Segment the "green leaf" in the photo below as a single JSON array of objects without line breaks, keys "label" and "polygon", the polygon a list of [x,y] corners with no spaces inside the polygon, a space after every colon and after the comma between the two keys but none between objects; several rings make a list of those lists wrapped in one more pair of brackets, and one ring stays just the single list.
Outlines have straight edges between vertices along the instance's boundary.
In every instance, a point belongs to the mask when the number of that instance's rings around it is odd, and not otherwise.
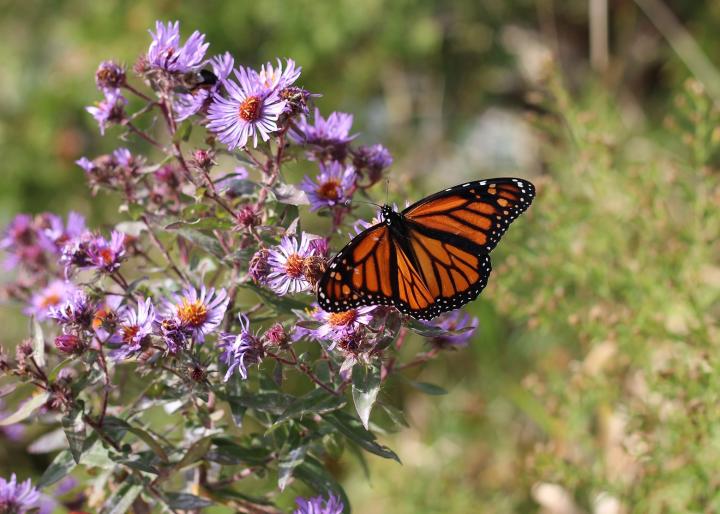
[{"label": "green leaf", "polygon": [[48,392],[44,391],[32,397],[27,401],[19,406],[18,410],[6,417],[0,420],[0,426],[7,426],[21,422],[27,418],[37,409],[45,404],[49,396]]},{"label": "green leaf", "polygon": [[234,227],[234,223],[230,220],[213,216],[211,217],[204,217],[196,219],[192,221],[177,221],[169,224],[164,227],[165,230],[176,230],[186,228],[197,230],[213,230],[217,229],[222,230],[229,230]]},{"label": "green leaf", "polygon": [[54,382],[57,377],[60,371],[64,368],[70,363],[74,360],[74,357],[70,357],[65,359],[58,364],[52,369],[48,375],[49,381]]},{"label": "green leaf", "polygon": [[315,490],[318,493],[324,495],[330,490],[339,496],[345,507],[342,512],[345,514],[350,514],[351,510],[350,503],[344,490],[340,484],[330,475],[322,464],[310,456],[306,456],[304,462],[297,467],[294,472],[295,477],[299,479]]},{"label": "green leaf", "polygon": [[77,403],[69,413],[62,418],[62,426],[68,441],[70,451],[76,463],[80,463],[80,458],[83,452],[86,438],[86,427],[83,418],[84,408],[81,402]]},{"label": "green leaf", "polygon": [[173,137],[173,143],[187,142],[191,136],[193,126],[191,120],[184,120],[177,129]]},{"label": "green leaf", "polygon": [[375,441],[376,437],[370,431],[366,430],[358,420],[351,416],[343,412],[334,412],[324,417],[328,422],[354,443],[369,452],[384,458],[389,458],[400,462],[399,457],[390,449],[385,446],[381,445]]},{"label": "green leaf", "polygon": [[286,455],[280,458],[278,466],[278,487],[282,492],[290,481],[294,471],[299,465],[303,463],[307,450],[307,446],[300,446],[292,450]]},{"label": "green leaf", "polygon": [[112,417],[114,418],[106,418],[105,423],[109,421],[111,426],[116,429],[119,428],[123,428],[127,431],[132,433],[148,445],[148,446],[162,461],[167,462],[169,461],[168,455],[163,448],[151,434],[145,430],[139,427],[131,425],[123,419]]},{"label": "green leaf", "polygon": [[123,514],[129,511],[133,503],[139,496],[143,489],[143,485],[129,484],[125,484],[120,487],[106,502],[100,514]]},{"label": "green leaf", "polygon": [[394,406],[382,403],[377,403],[386,413],[392,422],[398,427],[409,427],[408,423],[403,412],[395,407]]},{"label": "green leaf", "polygon": [[38,366],[43,368],[45,365],[45,345],[43,331],[39,322],[33,316],[31,323],[31,335],[33,351],[33,356]]},{"label": "green leaf", "polygon": [[263,464],[267,462],[270,456],[271,450],[265,447],[251,447],[241,446],[228,439],[222,438],[215,438],[211,440],[214,448],[209,451],[207,455],[207,460],[226,465],[234,465],[243,463],[251,465]]},{"label": "green leaf", "polygon": [[359,363],[354,366],[352,372],[352,395],[356,410],[364,427],[367,430],[369,426],[369,420],[372,408],[377,398],[380,388],[381,383],[379,366],[370,366]]},{"label": "green leaf", "polygon": [[190,242],[213,255],[221,259],[225,256],[226,253],[216,239],[196,230],[187,228],[176,229],[178,234]]},{"label": "green leaf", "polygon": [[289,419],[300,417],[310,414],[322,414],[334,411],[340,409],[347,403],[343,397],[333,396],[323,389],[318,388],[297,399],[286,408],[275,422],[274,426],[278,425]]},{"label": "green leaf", "polygon": [[253,291],[261,300],[264,304],[273,306],[280,312],[288,314],[293,314],[293,311],[297,310],[304,311],[308,308],[307,304],[291,298],[288,296],[278,296],[274,293],[264,288],[259,287],[254,284],[246,283],[241,286]]},{"label": "green leaf", "polygon": [[42,489],[51,485],[57,482],[66,476],[76,465],[74,458],[69,450],[64,450],[58,454],[50,465],[45,471],[37,483],[38,488]]},{"label": "green leaf", "polygon": [[230,396],[222,395],[231,405],[235,404],[241,407],[249,408],[261,412],[266,412],[276,415],[280,415],[286,411],[293,401],[294,397],[282,393],[270,392],[261,392],[257,393],[250,393],[237,396]]},{"label": "green leaf", "polygon": [[212,443],[212,438],[208,436],[193,443],[180,461],[174,466],[176,470],[179,470],[201,460],[209,450]]},{"label": "green leaf", "polygon": [[213,505],[212,501],[192,494],[180,492],[171,492],[165,494],[167,504],[170,508],[182,510],[200,509]]}]

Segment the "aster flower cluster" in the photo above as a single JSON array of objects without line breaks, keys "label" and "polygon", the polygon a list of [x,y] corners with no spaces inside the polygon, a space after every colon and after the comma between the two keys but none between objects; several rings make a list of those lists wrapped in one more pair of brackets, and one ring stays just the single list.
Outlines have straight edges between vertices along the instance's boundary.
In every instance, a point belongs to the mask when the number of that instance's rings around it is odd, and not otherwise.
[{"label": "aster flower cluster", "polygon": [[[103,135],[116,131],[125,144],[108,154],[76,160],[93,193],[119,196],[121,223],[100,228],[73,211],[65,219],[50,213],[17,215],[0,234],[5,269],[14,277],[2,287],[3,297],[18,302],[32,320],[30,337],[18,345],[14,358],[0,350],[0,371],[32,386],[32,398],[4,397],[0,422],[19,437],[27,420],[55,423],[68,437],[53,469],[70,470],[72,462],[107,481],[94,487],[92,510],[106,510],[121,495],[143,490],[143,498],[166,502],[171,510],[219,502],[235,508],[240,497],[228,489],[228,478],[277,473],[279,491],[295,480],[317,489],[314,497],[298,500],[296,513],[337,514],[349,503],[340,485],[328,477],[314,481],[315,466],[328,459],[323,436],[337,432],[377,456],[398,458],[369,431],[370,418],[381,383],[447,349],[463,348],[477,327],[477,320],[457,311],[426,324],[416,323],[389,306],[366,306],[339,313],[326,313],[313,302],[316,286],[326,271],[332,248],[344,243],[346,233],[369,223],[357,219],[353,196],[379,182],[394,159],[381,144],[359,145],[351,113],[333,112],[325,116],[314,104],[320,96],[302,88],[302,68],[290,58],[252,66],[238,63],[229,52],[212,55],[206,37],[197,30],[183,40],[178,22],[158,22],[150,33],[149,48],[131,68],[111,60],[100,63],[94,78],[103,99],[88,109]],[[22,512],[34,508],[42,495],[28,482],[18,483],[15,476],[0,480],[0,512]],[[298,159],[315,171],[298,183],[285,182],[282,167]],[[420,344],[416,359],[402,365],[398,349],[423,336],[431,350]],[[169,484],[187,483],[186,490],[213,492],[208,498],[162,490]],[[240,436],[237,427],[248,417],[262,431]],[[184,469],[192,466],[199,471],[191,487]],[[264,491],[262,503],[274,502],[276,492]],[[142,155],[132,147],[139,142],[147,149]],[[304,228],[313,217],[313,234]],[[149,488],[147,474],[157,475]],[[192,130],[206,136],[188,138]]]}]

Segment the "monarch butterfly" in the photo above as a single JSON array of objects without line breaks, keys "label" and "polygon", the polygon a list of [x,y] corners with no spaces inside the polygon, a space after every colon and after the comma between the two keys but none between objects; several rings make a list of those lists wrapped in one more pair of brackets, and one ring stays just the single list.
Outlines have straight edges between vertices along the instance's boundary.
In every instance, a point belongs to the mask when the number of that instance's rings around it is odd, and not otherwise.
[{"label": "monarch butterfly", "polygon": [[361,232],[333,258],[317,285],[318,304],[328,312],[341,312],[363,305],[391,305],[417,319],[428,320],[444,312],[456,309],[475,299],[486,285],[491,269],[489,254],[514,219],[529,207],[535,195],[533,183],[517,178],[496,178],[460,184],[429,196],[398,212],[387,205],[381,207],[381,222]]}]

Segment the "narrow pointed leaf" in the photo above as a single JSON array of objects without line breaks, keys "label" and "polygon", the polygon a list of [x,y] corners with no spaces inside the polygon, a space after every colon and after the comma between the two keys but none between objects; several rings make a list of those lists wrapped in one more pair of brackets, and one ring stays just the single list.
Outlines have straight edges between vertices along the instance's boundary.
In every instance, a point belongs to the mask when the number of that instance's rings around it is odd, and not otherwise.
[{"label": "narrow pointed leaf", "polygon": [[376,366],[367,366],[362,364],[358,364],[353,367],[352,374],[352,395],[356,410],[364,427],[367,430],[369,426],[369,420],[372,408],[377,398],[380,388],[380,369]]}]

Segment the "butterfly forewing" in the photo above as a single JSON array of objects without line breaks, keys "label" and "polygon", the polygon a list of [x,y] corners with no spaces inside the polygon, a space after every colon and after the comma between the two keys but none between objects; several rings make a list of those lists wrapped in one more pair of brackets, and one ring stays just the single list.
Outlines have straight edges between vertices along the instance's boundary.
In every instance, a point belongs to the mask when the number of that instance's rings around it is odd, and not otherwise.
[{"label": "butterfly forewing", "polygon": [[369,228],[354,238],[333,260],[318,286],[318,302],[323,309],[333,312],[343,311],[362,305],[393,305],[403,312],[420,319],[428,319],[457,308],[475,299],[487,283],[491,268],[489,255],[511,222],[529,206],[534,196],[534,185],[521,179],[501,178],[463,184],[437,193],[410,206],[399,214],[394,214],[394,226],[384,222]]}]

